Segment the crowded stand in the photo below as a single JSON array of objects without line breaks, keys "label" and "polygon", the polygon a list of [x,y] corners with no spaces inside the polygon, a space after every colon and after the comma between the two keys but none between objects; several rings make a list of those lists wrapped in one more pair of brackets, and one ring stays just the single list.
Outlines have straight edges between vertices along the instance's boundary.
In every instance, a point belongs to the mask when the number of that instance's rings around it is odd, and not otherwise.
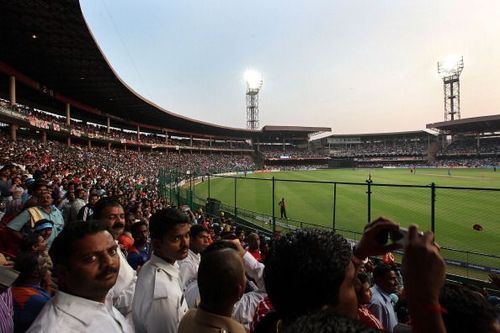
[{"label": "crowded stand", "polygon": [[282,146],[283,145],[277,146],[271,146],[261,145],[259,148],[265,159],[278,159],[282,158],[291,159],[310,159],[325,158],[326,156],[311,151],[307,149],[295,147],[290,145]]},{"label": "crowded stand", "polygon": [[29,106],[18,104],[14,106],[4,99],[0,99],[0,107],[18,114],[25,117],[28,122],[36,127],[49,128],[49,124],[55,129],[69,128],[74,135],[80,137],[107,139],[112,139],[121,143],[144,144],[153,144],[159,146],[163,145],[194,148],[229,149],[251,150],[252,148],[249,144],[244,141],[226,140],[214,140],[194,138],[185,137],[171,136],[167,139],[164,134],[159,134],[143,132],[138,136],[136,131],[110,127],[108,132],[107,126],[94,123],[84,122],[77,119],[71,119],[71,126],[67,125],[66,117],[61,116],[43,111]]},{"label": "crowded stand", "polygon": [[496,167],[498,161],[494,158],[486,158],[488,157],[480,158],[475,157],[469,158],[444,158],[442,157],[433,162],[429,163],[429,166],[433,167],[446,168],[462,167],[467,168],[487,168]]},{"label": "crowded stand", "polygon": [[[262,234],[219,210],[208,215],[205,208],[180,206],[161,195],[159,170],[171,171],[176,182],[191,176],[251,170],[258,168],[249,153],[261,160],[296,161],[287,168],[318,166],[328,156],[308,149],[310,134],[331,131],[325,127],[265,126],[259,131],[227,128],[180,116],[157,107],[124,85],[102,54],[86,24],[78,1],[34,1],[26,5],[1,1],[3,46],[0,50],[0,78],[9,83],[0,85],[1,92],[0,115],[0,333],[35,332],[149,333],[346,332],[413,332],[418,333],[499,332],[498,296],[445,280],[445,263],[432,232],[421,232],[413,225],[403,233],[397,222],[380,217],[368,224],[356,242],[332,230],[307,229]],[[352,150],[362,157],[421,157],[427,153],[426,138],[418,142],[369,143],[339,148],[339,156],[351,157]],[[491,289],[500,289],[500,275],[491,274]],[[44,105],[61,113],[66,111],[67,118],[38,109]],[[294,142],[295,146],[264,147],[279,142]],[[286,219],[285,198],[280,201],[280,212]],[[105,120],[128,129],[96,124]],[[83,114],[97,123],[71,118]],[[32,35],[29,41],[21,40],[28,30]],[[401,265],[396,264],[394,252],[403,259]],[[17,103],[28,101],[37,108]],[[153,127],[157,133],[141,132]],[[393,242],[399,236],[406,243]]]},{"label": "crowded stand", "polygon": [[[361,240],[352,248],[353,243],[332,231],[300,230],[286,234],[276,233],[271,241],[221,216],[208,216],[201,210],[192,212],[185,208],[176,208],[158,194],[157,170],[165,166],[207,170],[212,167],[251,169],[251,161],[238,156],[123,151],[69,146],[56,142],[38,143],[31,139],[20,138],[15,143],[1,136],[0,147],[2,151],[0,181],[4,212],[1,231],[2,273],[14,275],[1,294],[0,312],[2,332],[49,332],[55,329],[88,332],[208,332],[215,328],[232,332],[291,332],[321,325],[326,315],[329,326],[354,327],[356,332],[386,331],[445,332],[447,327],[456,327],[453,317],[463,315],[463,307],[455,307],[454,300],[478,307],[482,315],[471,317],[478,332],[493,332],[498,322],[498,312],[490,302],[498,302],[498,298],[481,296],[460,285],[444,283],[444,262],[430,234],[420,235],[412,228],[401,271],[390,252],[402,247],[397,244],[386,244],[379,240],[381,231],[398,231],[398,225],[389,220],[377,219],[367,227]],[[82,268],[94,267],[96,274]],[[492,281],[498,283],[499,277],[492,275]]]},{"label": "crowded stand", "polygon": [[493,167],[497,167],[498,159],[497,157],[500,152],[500,139],[495,137],[491,138],[486,137],[480,139],[468,137],[458,137],[439,151],[436,154],[437,159],[429,164],[434,167],[447,167],[451,168],[456,167],[476,168]]},{"label": "crowded stand", "polygon": [[441,157],[442,156],[459,156],[492,155],[497,155],[500,151],[500,138],[483,138],[479,140],[475,138],[461,138],[452,141],[451,143],[439,152],[438,152],[437,156]]},{"label": "crowded stand", "polygon": [[333,145],[329,148],[334,151],[333,155],[336,157],[379,157],[402,156],[423,156],[427,151],[427,143],[418,141],[416,142],[408,142],[386,143],[365,143],[349,145]]}]

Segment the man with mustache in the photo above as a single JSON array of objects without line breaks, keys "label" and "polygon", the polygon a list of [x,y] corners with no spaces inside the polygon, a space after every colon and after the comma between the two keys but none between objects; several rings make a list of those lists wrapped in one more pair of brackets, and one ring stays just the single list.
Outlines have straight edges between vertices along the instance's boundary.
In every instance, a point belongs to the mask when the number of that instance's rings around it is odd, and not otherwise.
[{"label": "man with mustache", "polygon": [[[134,295],[137,278],[137,274],[128,263],[125,256],[119,247],[117,250],[120,262],[120,268],[117,280],[114,286],[110,291],[110,296],[113,300],[114,306],[129,320],[131,320],[132,303]],[[124,233],[125,223],[125,215],[123,207],[118,200],[111,197],[100,198],[95,205],[92,217],[94,220],[98,220],[105,224],[109,229],[116,243],[119,236]]]},{"label": "man with mustache", "polygon": [[377,317],[384,327],[386,331],[391,332],[398,323],[397,315],[394,308],[390,295],[392,293],[398,293],[398,288],[397,275],[392,266],[384,264],[380,264],[375,269],[373,274],[375,285],[371,288],[373,296],[370,304],[368,307],[373,314]]},{"label": "man with mustache", "polygon": [[30,328],[28,332],[120,332],[124,333],[133,332],[133,329],[117,309],[113,307],[111,303],[106,301],[107,295],[117,279],[120,263],[118,252],[118,246],[110,233],[102,223],[95,222],[77,223],[68,225],[58,236],[51,247],[50,254],[53,260],[55,273],[58,279],[59,289],[54,296],[44,307]]},{"label": "man with mustache", "polygon": [[190,243],[190,225],[188,216],[180,210],[175,208],[168,208],[157,212],[150,218],[150,235],[152,240],[153,252],[151,258],[141,269],[137,282],[135,297],[133,303],[133,321],[137,333],[176,333],[180,321],[188,309],[187,304],[181,286],[181,280],[177,260],[181,260],[187,257]]}]

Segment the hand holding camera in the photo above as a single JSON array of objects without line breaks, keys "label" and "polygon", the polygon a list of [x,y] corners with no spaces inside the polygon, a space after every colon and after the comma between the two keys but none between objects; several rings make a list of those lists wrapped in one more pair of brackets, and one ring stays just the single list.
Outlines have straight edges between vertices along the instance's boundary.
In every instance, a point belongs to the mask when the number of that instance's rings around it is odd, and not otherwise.
[{"label": "hand holding camera", "polygon": [[353,253],[358,259],[363,260],[370,256],[382,255],[388,252],[403,248],[402,244],[393,242],[388,244],[389,237],[390,233],[396,235],[400,229],[399,225],[388,219],[381,217],[379,217],[365,227],[363,235],[360,241],[353,249]]}]

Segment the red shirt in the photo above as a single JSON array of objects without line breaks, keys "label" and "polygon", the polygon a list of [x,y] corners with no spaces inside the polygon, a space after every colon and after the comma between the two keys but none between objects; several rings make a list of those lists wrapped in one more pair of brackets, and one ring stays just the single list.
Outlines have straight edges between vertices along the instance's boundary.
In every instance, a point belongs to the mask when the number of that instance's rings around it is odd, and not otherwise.
[{"label": "red shirt", "polygon": [[250,332],[253,332],[256,326],[269,312],[273,311],[274,308],[269,297],[265,297],[264,299],[260,301],[257,307],[254,315],[253,320],[250,325]]},{"label": "red shirt", "polygon": [[250,251],[251,250],[247,251],[258,261],[260,262],[262,258],[261,255],[260,250]]}]

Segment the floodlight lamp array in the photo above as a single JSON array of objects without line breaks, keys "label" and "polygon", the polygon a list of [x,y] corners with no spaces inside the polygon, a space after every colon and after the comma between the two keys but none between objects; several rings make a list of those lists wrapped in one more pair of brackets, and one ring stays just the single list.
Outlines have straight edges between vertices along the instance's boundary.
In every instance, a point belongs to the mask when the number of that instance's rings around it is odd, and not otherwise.
[{"label": "floodlight lamp array", "polygon": [[461,73],[464,67],[463,56],[449,56],[443,60],[438,62],[438,72],[442,78],[452,77],[455,76],[459,76]]},{"label": "floodlight lamp array", "polygon": [[247,70],[244,75],[244,77],[248,91],[257,92],[260,90],[263,84],[262,75],[258,72],[254,70]]}]

